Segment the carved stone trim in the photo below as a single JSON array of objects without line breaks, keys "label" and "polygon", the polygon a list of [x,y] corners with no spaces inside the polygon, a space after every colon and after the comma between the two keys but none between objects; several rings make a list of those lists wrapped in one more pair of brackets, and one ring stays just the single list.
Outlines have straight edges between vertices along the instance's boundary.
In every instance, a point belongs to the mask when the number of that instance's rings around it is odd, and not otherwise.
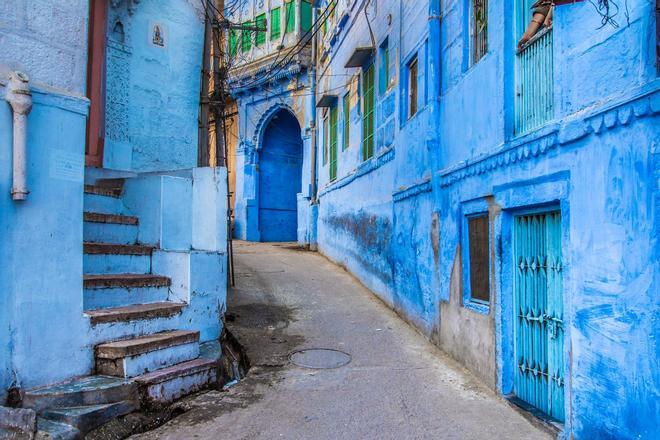
[{"label": "carved stone trim", "polygon": [[611,106],[599,109],[592,114],[587,116],[580,115],[576,118],[564,120],[521,139],[514,140],[497,151],[477,158],[460,163],[452,167],[438,172],[440,187],[446,187],[466,178],[488,173],[493,170],[506,167],[519,162],[523,162],[548,153],[553,150],[576,141],[590,135],[597,135],[614,128],[628,125],[637,119],[660,113],[660,91],[656,87],[637,97],[617,103]]}]

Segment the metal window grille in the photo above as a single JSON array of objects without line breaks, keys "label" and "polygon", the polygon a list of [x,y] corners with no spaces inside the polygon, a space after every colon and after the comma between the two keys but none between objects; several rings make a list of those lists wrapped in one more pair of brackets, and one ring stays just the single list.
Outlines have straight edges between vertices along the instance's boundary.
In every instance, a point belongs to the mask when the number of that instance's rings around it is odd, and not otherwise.
[{"label": "metal window grille", "polygon": [[[251,49],[252,39],[252,35],[251,31],[245,30],[243,30],[241,34],[241,51],[243,52],[247,52]],[[249,27],[253,26],[251,21],[247,21],[241,25],[245,27]]]},{"label": "metal window grille", "polygon": [[330,108],[330,114],[329,119],[330,123],[329,158],[329,175],[330,181],[336,180],[337,174],[337,153],[338,131],[338,109],[336,105]]},{"label": "metal window grille", "polygon": [[295,30],[295,4],[293,0],[285,1],[285,33],[288,34]]},{"label": "metal window grille", "polygon": [[278,39],[281,35],[281,9],[282,8],[278,7],[271,10],[271,27],[270,40],[274,40]]},{"label": "metal window grille", "polygon": [[408,65],[408,116],[409,118],[413,116],[417,113],[418,107],[418,59],[416,58]]},{"label": "metal window grille", "polygon": [[[552,27],[542,29],[517,53],[516,66],[516,99],[515,134],[523,134],[541,125],[552,118],[554,113],[553,80],[553,44]],[[517,41],[522,35],[532,18],[532,5],[535,0],[518,0],[516,14]]]},{"label": "metal window grille", "polygon": [[363,90],[363,106],[364,110],[363,114],[362,159],[366,160],[372,157],[374,153],[374,106],[375,102],[374,89],[374,67],[373,64],[363,73],[363,81],[364,85]]},{"label": "metal window grille", "polygon": [[472,18],[471,22],[472,26],[471,32],[472,40],[472,64],[477,62],[487,53],[488,47],[488,0],[473,0],[472,14]]},{"label": "metal window grille", "polygon": [[490,298],[489,263],[489,228],[488,215],[468,219],[469,260],[470,280],[470,296],[471,300],[479,302],[488,303]]},{"label": "metal window grille", "polygon": [[264,29],[256,31],[255,41],[255,45],[258,46],[265,44],[266,40],[266,35],[267,21],[266,14],[265,13],[258,15],[255,19],[255,24],[258,29]]},{"label": "metal window grille", "polygon": [[561,215],[559,211],[532,215],[516,216],[514,223],[514,306],[515,364],[514,391],[515,395],[560,422],[564,421],[564,354],[563,345],[564,335],[561,234]]}]

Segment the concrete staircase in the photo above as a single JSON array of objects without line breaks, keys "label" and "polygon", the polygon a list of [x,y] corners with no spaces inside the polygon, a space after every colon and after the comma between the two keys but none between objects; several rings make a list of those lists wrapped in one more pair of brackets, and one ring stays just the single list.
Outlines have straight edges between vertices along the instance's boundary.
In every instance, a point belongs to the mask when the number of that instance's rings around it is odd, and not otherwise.
[{"label": "concrete staircase", "polygon": [[60,438],[77,438],[111,419],[131,412],[144,405],[165,404],[218,381],[218,358],[200,359],[200,331],[190,328],[190,319],[183,319],[182,314],[189,305],[172,295],[172,280],[167,273],[154,273],[154,252],[158,251],[158,243],[139,243],[140,219],[129,212],[122,200],[123,179],[112,179],[85,186],[83,237],[83,307],[90,320],[94,350],[94,370],[97,375],[27,392],[22,406],[35,409],[40,417],[39,426],[48,431],[57,431]]}]

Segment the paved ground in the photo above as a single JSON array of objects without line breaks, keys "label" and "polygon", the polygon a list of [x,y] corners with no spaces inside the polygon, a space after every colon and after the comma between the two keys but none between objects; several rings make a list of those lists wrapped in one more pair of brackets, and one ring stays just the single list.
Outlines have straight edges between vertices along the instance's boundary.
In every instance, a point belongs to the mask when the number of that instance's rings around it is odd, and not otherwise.
[{"label": "paved ground", "polygon": [[[247,378],[226,392],[212,391],[191,399],[186,405],[190,410],[155,431],[135,437],[141,439],[514,439],[548,439],[547,435],[533,426],[513,409],[489,391],[392,312],[344,271],[317,254],[296,250],[292,246],[238,243],[236,247],[237,286],[229,293],[229,326],[246,347],[252,366]],[[288,355],[292,350],[316,347],[332,348],[347,352],[353,357],[349,365],[335,369],[307,369],[295,366],[288,361]]]}]

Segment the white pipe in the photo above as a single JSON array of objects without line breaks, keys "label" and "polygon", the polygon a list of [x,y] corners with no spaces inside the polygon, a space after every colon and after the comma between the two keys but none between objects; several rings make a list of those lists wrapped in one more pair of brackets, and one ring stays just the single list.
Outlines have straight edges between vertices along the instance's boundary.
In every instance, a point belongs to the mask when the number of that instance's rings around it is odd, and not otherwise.
[{"label": "white pipe", "polygon": [[13,112],[13,182],[11,192],[13,200],[19,201],[26,200],[29,192],[27,188],[27,117],[32,108],[32,97],[29,88],[29,78],[23,72],[11,72],[8,87],[7,100],[12,108]]}]

